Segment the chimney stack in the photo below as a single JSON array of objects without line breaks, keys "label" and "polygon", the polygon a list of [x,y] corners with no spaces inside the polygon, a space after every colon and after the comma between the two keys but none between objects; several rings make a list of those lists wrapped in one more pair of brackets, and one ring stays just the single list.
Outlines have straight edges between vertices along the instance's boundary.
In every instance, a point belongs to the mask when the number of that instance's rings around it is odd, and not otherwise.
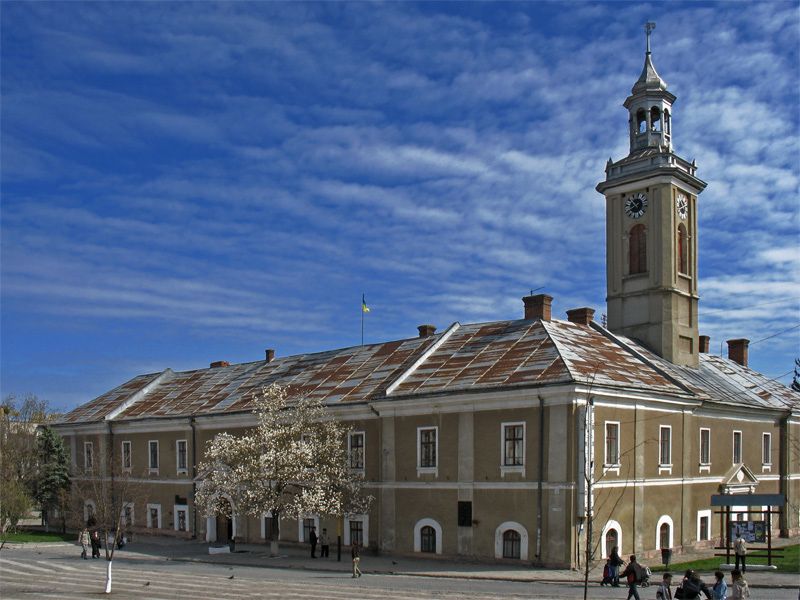
[{"label": "chimney stack", "polygon": [[222,360],[221,361],[217,361],[210,363],[210,368],[217,368],[230,366],[230,362]]},{"label": "chimney stack", "polygon": [[728,348],[728,358],[733,361],[743,366],[748,367],[748,353],[749,339],[735,339],[733,340],[727,340]]},{"label": "chimney stack", "polygon": [[568,320],[573,323],[588,325],[593,321],[594,309],[587,307],[583,307],[570,310],[567,311]]},{"label": "chimney stack", "polygon": [[268,363],[273,361],[275,356],[275,350],[271,348],[265,350],[265,361]]},{"label": "chimney stack", "polygon": [[418,325],[419,337],[424,338],[429,337],[434,335],[436,330],[436,326],[429,324]]},{"label": "chimney stack", "polygon": [[699,352],[701,353],[708,354],[710,349],[710,336],[700,335],[699,338]]},{"label": "chimney stack", "polygon": [[551,321],[551,306],[553,298],[546,294],[538,294],[523,297],[524,309],[524,320],[531,320],[540,319],[543,321]]}]

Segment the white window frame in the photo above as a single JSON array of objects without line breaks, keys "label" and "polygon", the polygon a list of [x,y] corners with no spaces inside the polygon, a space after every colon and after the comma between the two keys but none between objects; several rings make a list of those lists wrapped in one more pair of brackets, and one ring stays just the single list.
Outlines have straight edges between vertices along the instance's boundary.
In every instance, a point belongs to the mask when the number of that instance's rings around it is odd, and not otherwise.
[{"label": "white window frame", "polygon": [[[148,472],[151,474],[159,474],[160,459],[160,455],[159,440],[148,440],[147,448],[148,454],[147,465],[148,463]],[[156,445],[156,466],[154,467],[152,466],[151,459],[152,454],[151,451],[151,447],[152,443]]]},{"label": "white window frame", "polygon": [[96,503],[92,500],[88,499],[84,501],[84,525],[88,521],[89,517],[89,512],[88,507],[91,506],[92,508],[92,515],[95,515],[97,511],[96,508]]},{"label": "white window frame", "polygon": [[[269,511],[261,515],[260,524],[261,539],[266,539],[266,524],[265,520],[268,518],[272,518],[272,511]],[[280,541],[282,538],[283,530],[279,522],[278,531],[278,536]]]},{"label": "white window frame", "polygon": [[[133,502],[127,501],[122,503],[121,511],[120,516],[124,527],[135,527],[135,506]],[[130,509],[131,524],[125,524],[125,509],[129,507]]]},{"label": "white window frame", "polygon": [[84,441],[84,471],[93,471],[94,465],[94,461],[93,442],[89,441]]},{"label": "white window frame", "polygon": [[[121,467],[122,471],[126,473],[130,473],[132,469],[132,442],[129,440],[123,440],[121,443]],[[128,464],[126,467],[125,461],[127,455]],[[126,446],[127,448],[127,454],[126,451]]]},{"label": "white window frame", "polygon": [[[696,537],[697,541],[707,541],[712,539],[712,512],[709,508],[704,510],[698,510],[697,515],[697,522]],[[708,538],[701,538],[701,518],[708,518]]]},{"label": "white window frame", "polygon": [[610,519],[605,525],[602,531],[601,538],[601,546],[602,558],[607,559],[612,549],[606,546],[606,535],[610,529],[615,529],[618,533],[618,539],[617,543],[618,550],[618,554],[623,555],[623,546],[622,542],[623,538],[623,530],[619,522]]},{"label": "white window frame", "polygon": [[[741,430],[734,430],[732,433],[732,464],[739,464],[743,462],[743,435]],[[739,437],[739,462],[736,462],[737,446],[736,441],[737,433]]]},{"label": "white window frame", "polygon": [[[699,431],[699,454],[700,452],[699,461],[699,472],[711,472],[711,429],[707,428],[701,427]],[[707,432],[708,448],[708,462],[703,462],[703,432]]]},{"label": "white window frame", "polygon": [[[507,521],[498,526],[495,532],[495,559],[503,559],[503,534],[507,531],[512,530],[516,532],[520,535],[520,556],[518,560],[524,561],[528,561],[529,543],[529,538],[528,533],[525,527],[518,522]],[[516,560],[518,559],[506,559],[509,560]]]},{"label": "white window frame", "polygon": [[[621,447],[621,429],[619,421],[605,421],[604,424],[603,435],[604,459],[604,472],[613,471],[617,474],[619,474],[621,465],[621,455],[620,451]],[[608,425],[615,425],[617,433],[616,447],[617,461],[614,463],[609,462],[607,450],[608,450]]]},{"label": "white window frame", "polygon": [[[672,461],[672,425],[659,425],[659,432],[658,459],[659,463],[658,472],[660,474],[666,473],[671,475],[673,466]],[[666,463],[662,462],[662,446],[664,442],[664,430],[668,430],[669,440],[669,445],[668,449],[669,459]]]},{"label": "white window frame", "polygon": [[[176,448],[176,473],[179,475],[188,473],[188,443],[186,439],[180,439],[176,441],[175,450]],[[185,444],[184,445],[184,455],[186,467],[180,468],[180,453],[179,448],[181,443]]]},{"label": "white window frame", "polygon": [[162,529],[162,515],[161,504],[149,503],[146,506],[146,521],[145,525],[147,529],[152,529],[151,522],[151,509],[157,509],[157,518],[158,530]]},{"label": "white window frame", "polygon": [[442,554],[442,527],[436,520],[429,518],[422,518],[414,525],[414,552],[421,553],[421,529],[426,526],[431,526],[436,533],[436,539],[435,554]]},{"label": "white window frame", "polygon": [[[772,460],[772,439],[771,433],[767,432],[762,432],[762,472],[771,472]],[[766,440],[768,440],[769,452],[766,456],[764,450]]]},{"label": "white window frame", "polygon": [[304,519],[314,519],[314,526],[317,532],[318,538],[321,532],[320,525],[319,516],[310,514],[304,514],[297,520],[298,526],[298,541],[302,543],[307,542],[304,535]]},{"label": "white window frame", "polygon": [[[358,430],[360,431],[352,431],[348,433],[348,465],[351,471],[362,474],[362,476],[365,472],[366,464],[366,435],[365,431]],[[362,452],[361,459],[362,467],[352,467],[352,438],[360,435],[362,439],[361,454]]]},{"label": "white window frame", "polygon": [[[438,478],[439,448],[439,426],[421,426],[417,428],[417,475],[418,477],[423,474],[432,474]],[[435,433],[435,465],[432,467],[425,467],[421,466],[422,455],[421,448],[421,433],[432,429]]]},{"label": "white window frame", "polygon": [[369,544],[369,516],[366,514],[351,514],[349,515],[345,515],[344,520],[344,545],[348,546],[351,545],[350,532],[350,521],[362,521],[362,532],[363,542],[362,547],[367,547]]},{"label": "white window frame", "polygon": [[655,534],[656,539],[655,544],[656,550],[661,550],[660,539],[660,530],[661,526],[665,523],[669,525],[669,548],[674,548],[674,536],[675,530],[673,521],[671,517],[667,515],[662,515],[659,519],[656,525]]},{"label": "white window frame", "polygon": [[187,532],[190,531],[189,520],[189,510],[187,504],[175,504],[173,514],[174,526],[174,530],[179,532],[179,524],[178,511],[185,511],[186,515],[186,529],[183,531]]},{"label": "white window frame", "polygon": [[[505,422],[501,423],[500,432],[500,472],[502,477],[510,473],[518,473],[525,477],[526,457],[527,431],[525,421],[518,421],[514,422]],[[506,427],[522,426],[522,465],[506,465]]]}]

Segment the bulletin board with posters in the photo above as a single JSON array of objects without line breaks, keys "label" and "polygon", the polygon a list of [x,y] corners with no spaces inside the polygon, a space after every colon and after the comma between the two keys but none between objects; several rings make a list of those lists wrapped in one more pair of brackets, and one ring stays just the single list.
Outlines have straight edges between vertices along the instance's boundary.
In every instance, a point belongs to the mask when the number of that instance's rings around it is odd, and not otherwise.
[{"label": "bulletin board with posters", "polygon": [[734,521],[730,523],[730,540],[736,540],[741,535],[747,543],[767,543],[767,523],[763,521]]}]

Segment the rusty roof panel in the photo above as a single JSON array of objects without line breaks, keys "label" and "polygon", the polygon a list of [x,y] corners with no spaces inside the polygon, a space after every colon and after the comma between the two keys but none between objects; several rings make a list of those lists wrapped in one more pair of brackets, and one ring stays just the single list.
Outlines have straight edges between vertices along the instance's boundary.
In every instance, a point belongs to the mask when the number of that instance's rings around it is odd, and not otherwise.
[{"label": "rusty roof panel", "polygon": [[[384,397],[387,389],[401,377],[405,377],[389,397],[497,389],[510,386],[579,382],[602,387],[623,387],[707,400],[773,408],[799,407],[800,396],[781,384],[720,357],[701,355],[700,369],[676,366],[662,359],[626,337],[615,336],[598,325],[587,326],[555,319],[549,322],[518,320],[458,326],[436,335],[275,359],[178,373],[140,375],[65,415],[63,422],[88,422],[101,420],[118,411],[114,418],[168,417],[242,411],[252,408],[252,394],[273,383],[287,386],[292,394],[304,394],[329,403],[359,402]],[[439,342],[439,346],[420,362],[427,351]]]}]

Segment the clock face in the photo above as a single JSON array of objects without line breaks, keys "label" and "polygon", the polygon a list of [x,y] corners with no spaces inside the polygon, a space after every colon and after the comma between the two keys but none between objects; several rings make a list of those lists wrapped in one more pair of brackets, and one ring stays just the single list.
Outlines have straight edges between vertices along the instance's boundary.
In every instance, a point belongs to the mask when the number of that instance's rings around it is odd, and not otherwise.
[{"label": "clock face", "polygon": [[688,213],[688,198],[682,193],[678,193],[676,203],[676,210],[679,217],[683,220],[687,219]]},{"label": "clock face", "polygon": [[647,206],[647,197],[644,193],[640,192],[628,197],[625,202],[625,212],[630,218],[639,219],[645,213]]}]

